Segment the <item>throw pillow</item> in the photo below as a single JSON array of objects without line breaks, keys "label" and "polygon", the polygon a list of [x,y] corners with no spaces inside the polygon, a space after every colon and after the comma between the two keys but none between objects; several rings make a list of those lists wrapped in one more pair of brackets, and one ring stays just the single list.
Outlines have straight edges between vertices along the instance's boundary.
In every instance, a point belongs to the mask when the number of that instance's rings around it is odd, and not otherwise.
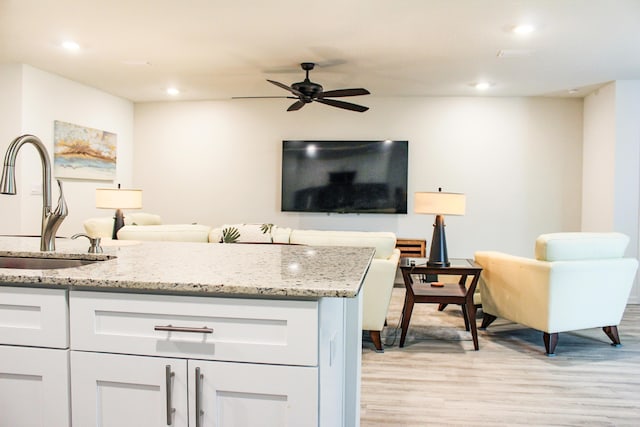
[{"label": "throw pillow", "polygon": [[222,230],[221,243],[272,243],[273,239],[271,232],[274,224],[235,224],[233,225],[223,225]]}]

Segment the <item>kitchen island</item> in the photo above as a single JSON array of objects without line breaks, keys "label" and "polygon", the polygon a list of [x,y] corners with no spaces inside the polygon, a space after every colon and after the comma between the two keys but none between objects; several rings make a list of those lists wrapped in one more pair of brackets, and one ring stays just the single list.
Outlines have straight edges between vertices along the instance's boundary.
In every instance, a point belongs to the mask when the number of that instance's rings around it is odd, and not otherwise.
[{"label": "kitchen island", "polygon": [[58,239],[55,253],[38,252],[39,239],[0,237],[0,257],[22,257],[83,258],[98,261],[78,267],[51,269],[0,268],[0,407],[4,417],[39,419],[31,425],[171,426],[278,425],[359,426],[359,396],[361,337],[361,300],[359,291],[375,250],[371,248],[160,242],[110,242],[102,254],[86,254],[87,242]]}]

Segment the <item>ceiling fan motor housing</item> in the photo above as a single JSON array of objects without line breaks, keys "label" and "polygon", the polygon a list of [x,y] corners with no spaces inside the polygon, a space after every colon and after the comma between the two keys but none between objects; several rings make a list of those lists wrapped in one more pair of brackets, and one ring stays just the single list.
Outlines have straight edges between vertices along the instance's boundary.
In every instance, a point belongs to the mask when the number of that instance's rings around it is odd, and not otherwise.
[{"label": "ceiling fan motor housing", "polygon": [[305,78],[305,81],[292,84],[292,88],[297,91],[303,94],[305,98],[309,98],[309,101],[318,97],[323,91],[323,87],[319,84],[312,82]]}]

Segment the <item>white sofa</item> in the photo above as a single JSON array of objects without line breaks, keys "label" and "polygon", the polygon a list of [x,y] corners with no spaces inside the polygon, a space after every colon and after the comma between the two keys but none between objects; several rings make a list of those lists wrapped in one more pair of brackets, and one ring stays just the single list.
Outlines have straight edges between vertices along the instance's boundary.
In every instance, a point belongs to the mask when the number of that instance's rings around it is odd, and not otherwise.
[{"label": "white sofa", "polygon": [[492,251],[475,252],[475,261],[483,267],[480,285],[484,316],[481,328],[486,328],[497,318],[502,318],[543,332],[543,337],[547,355],[554,356],[559,332],[601,327],[615,346],[620,344],[617,328],[625,308],[638,266],[638,260],[623,257],[630,238],[620,233],[553,233],[539,236],[535,243],[535,259],[525,258]]},{"label": "white sofa", "polygon": [[[380,333],[384,327],[400,255],[400,251],[396,248],[396,237],[394,233],[388,232],[338,231],[303,230],[286,228],[262,224],[231,224],[213,228],[198,224],[175,224],[163,225],[156,223],[144,225],[142,217],[138,217],[138,222],[131,218],[130,223],[119,230],[118,239],[125,240],[184,241],[218,243],[265,243],[294,244],[318,246],[341,246],[374,247],[376,251],[363,285],[363,310],[362,329],[368,331],[377,351],[383,351]],[[107,222],[94,219],[85,221],[85,230],[90,237],[110,237],[113,224],[113,219],[106,228]],[[96,224],[102,224],[101,230]]]}]

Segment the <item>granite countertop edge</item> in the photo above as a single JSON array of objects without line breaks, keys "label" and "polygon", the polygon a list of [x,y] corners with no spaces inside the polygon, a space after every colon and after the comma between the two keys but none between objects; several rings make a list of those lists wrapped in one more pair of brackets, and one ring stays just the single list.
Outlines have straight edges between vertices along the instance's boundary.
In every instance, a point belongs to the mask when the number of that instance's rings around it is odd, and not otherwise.
[{"label": "granite countertop edge", "polygon": [[327,247],[258,244],[228,245],[205,243],[171,242],[141,242],[105,247],[102,254],[86,253],[87,245],[68,239],[57,239],[56,252],[38,252],[39,239],[16,237],[0,237],[0,257],[30,257],[98,260],[92,264],[76,267],[49,270],[0,268],[0,286],[37,287],[41,288],[114,292],[163,293],[204,296],[309,299],[328,297],[352,298],[357,296],[376,249],[363,247]]}]

